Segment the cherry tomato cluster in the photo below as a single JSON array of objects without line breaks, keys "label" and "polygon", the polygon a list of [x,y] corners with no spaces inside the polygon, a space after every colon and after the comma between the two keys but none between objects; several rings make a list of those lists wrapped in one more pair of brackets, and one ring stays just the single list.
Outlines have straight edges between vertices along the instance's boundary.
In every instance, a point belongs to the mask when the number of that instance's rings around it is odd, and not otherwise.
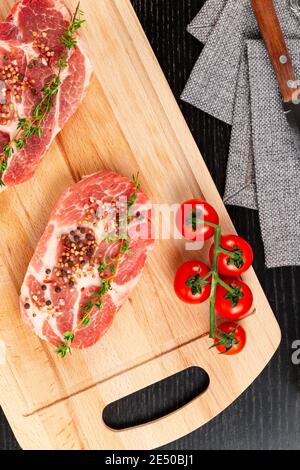
[{"label": "cherry tomato cluster", "polygon": [[[248,285],[239,278],[250,268],[253,262],[253,251],[248,242],[236,235],[230,235],[222,236],[218,214],[208,203],[199,199],[195,199],[183,202],[176,216],[176,224],[183,237],[191,241],[202,240],[206,241],[214,236],[214,242],[210,249],[209,256],[212,268],[200,261],[190,261],[183,264],[176,272],[174,283],[175,292],[181,301],[191,304],[200,304],[210,299],[210,336],[214,341],[214,345],[220,353],[231,355],[239,353],[244,347],[246,343],[246,331],[235,322],[241,319],[250,312],[253,304],[253,295]],[[216,325],[216,315],[228,321]]]}]

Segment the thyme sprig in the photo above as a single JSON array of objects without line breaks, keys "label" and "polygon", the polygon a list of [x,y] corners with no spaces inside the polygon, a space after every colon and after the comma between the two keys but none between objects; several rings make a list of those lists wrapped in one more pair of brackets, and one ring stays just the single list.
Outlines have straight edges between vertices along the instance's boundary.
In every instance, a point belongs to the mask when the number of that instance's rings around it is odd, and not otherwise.
[{"label": "thyme sprig", "polygon": [[[36,135],[41,138],[43,134],[43,125],[47,117],[53,108],[56,96],[58,93],[62,83],[61,78],[61,73],[68,65],[68,52],[77,46],[77,42],[76,33],[86,21],[83,18],[83,13],[80,9],[80,4],[79,2],[69,25],[64,34],[61,36],[60,41],[64,48],[55,65],[55,71],[49,81],[42,90],[42,97],[35,106],[29,118],[19,118],[16,135],[11,141],[4,145],[2,153],[0,156],[0,174],[2,174],[7,170],[8,161],[14,154],[16,150],[20,150],[24,148],[30,138]],[[6,185],[0,177],[0,187]]]},{"label": "thyme sprig", "polygon": [[[100,278],[100,287],[88,300],[87,298],[81,308],[82,315],[76,328],[71,332],[67,332],[63,335],[65,342],[58,343],[56,353],[60,355],[63,359],[69,353],[71,353],[71,348],[77,334],[81,329],[90,325],[91,321],[91,315],[96,307],[100,311],[103,307],[103,300],[105,295],[111,290],[113,282],[117,276],[121,262],[125,254],[130,254],[130,238],[127,233],[122,233],[119,239],[120,243],[118,254],[115,258],[108,257],[103,259],[99,264],[98,271]],[[137,192],[140,188],[140,184],[138,180],[139,175],[133,177],[134,190],[127,202],[128,210],[129,215],[130,210],[137,198]],[[117,238],[113,238],[110,243],[115,243]],[[106,277],[103,277],[108,271],[110,276]],[[132,217],[130,214],[128,222]]]}]

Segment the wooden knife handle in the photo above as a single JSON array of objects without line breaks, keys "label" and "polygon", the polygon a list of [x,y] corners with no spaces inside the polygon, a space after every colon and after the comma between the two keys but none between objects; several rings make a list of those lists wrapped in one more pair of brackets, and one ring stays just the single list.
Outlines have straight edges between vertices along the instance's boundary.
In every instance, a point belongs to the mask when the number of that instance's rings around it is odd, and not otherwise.
[{"label": "wooden knife handle", "polygon": [[265,44],[269,54],[280,88],[282,96],[284,102],[292,101],[295,88],[291,86],[291,82],[296,81],[296,78],[291,59],[289,55],[283,34],[275,8],[272,0],[251,0],[253,9]]}]

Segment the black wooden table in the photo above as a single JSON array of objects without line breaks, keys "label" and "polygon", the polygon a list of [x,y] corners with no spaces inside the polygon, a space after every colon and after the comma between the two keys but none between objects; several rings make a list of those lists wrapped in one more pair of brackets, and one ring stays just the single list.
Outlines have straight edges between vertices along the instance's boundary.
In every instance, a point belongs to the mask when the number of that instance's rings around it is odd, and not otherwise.
[{"label": "black wooden table", "polygon": [[[293,340],[300,339],[300,296],[296,288],[300,286],[300,268],[286,268],[266,271],[264,264],[263,248],[260,233],[257,212],[234,207],[230,207],[229,212],[239,233],[250,241],[255,250],[255,269],[281,325],[283,337],[280,349],[267,368],[250,388],[228,409],[221,415],[204,427],[175,443],[168,445],[166,449],[300,449],[300,366],[293,365],[291,360]],[[179,98],[191,70],[201,50],[202,46],[186,32],[186,26],[204,4],[204,0],[131,0],[165,74],[204,158],[220,192],[223,193],[230,136],[230,127],[184,103],[180,102]],[[0,449],[15,449],[19,448],[4,416],[0,414]]]}]

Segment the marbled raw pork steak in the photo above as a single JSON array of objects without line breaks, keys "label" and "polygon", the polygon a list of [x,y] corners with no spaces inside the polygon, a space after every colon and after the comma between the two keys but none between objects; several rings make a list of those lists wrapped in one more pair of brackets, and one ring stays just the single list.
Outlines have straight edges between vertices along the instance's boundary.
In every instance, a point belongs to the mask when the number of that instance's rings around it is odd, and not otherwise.
[{"label": "marbled raw pork steak", "polygon": [[[63,51],[63,46],[60,39],[65,32],[71,20],[71,14],[62,0],[23,0],[14,6],[9,17],[4,22],[0,23],[0,155],[4,145],[15,137],[19,118],[30,117],[35,106],[41,98],[42,89],[49,81],[54,72],[57,61]],[[91,77],[92,67],[88,58],[83,49],[80,39],[78,39],[78,48],[70,50],[68,67],[64,69],[61,77],[62,83],[59,93],[55,99],[55,105],[43,124],[44,131],[41,138],[36,135],[30,138],[24,149],[18,150],[7,162],[7,169],[0,176],[5,185],[0,190],[24,182],[32,176],[52,141],[78,107],[83,98]]]},{"label": "marbled raw pork steak", "polygon": [[[57,346],[63,340],[66,332],[76,332],[72,347],[79,348],[86,348],[94,345],[107,330],[111,324],[115,315],[137,283],[147,258],[148,253],[152,250],[154,242],[152,212],[152,206],[148,198],[128,179],[109,171],[103,171],[86,178],[65,191],[58,202],[52,214],[51,219],[38,245],[27,272],[21,291],[20,305],[22,314],[26,322],[38,336]],[[89,326],[82,326],[83,310],[100,286],[103,280],[111,276],[110,268],[99,275],[99,267],[105,258],[114,264],[120,253],[120,240],[114,240],[116,214],[124,213],[124,204],[117,211],[115,204],[122,198],[130,198],[134,193],[137,197],[132,209],[126,232],[129,236],[127,251],[121,256],[119,265],[110,289],[102,298],[102,308],[92,307]],[[127,221],[127,204],[125,200]]]}]

